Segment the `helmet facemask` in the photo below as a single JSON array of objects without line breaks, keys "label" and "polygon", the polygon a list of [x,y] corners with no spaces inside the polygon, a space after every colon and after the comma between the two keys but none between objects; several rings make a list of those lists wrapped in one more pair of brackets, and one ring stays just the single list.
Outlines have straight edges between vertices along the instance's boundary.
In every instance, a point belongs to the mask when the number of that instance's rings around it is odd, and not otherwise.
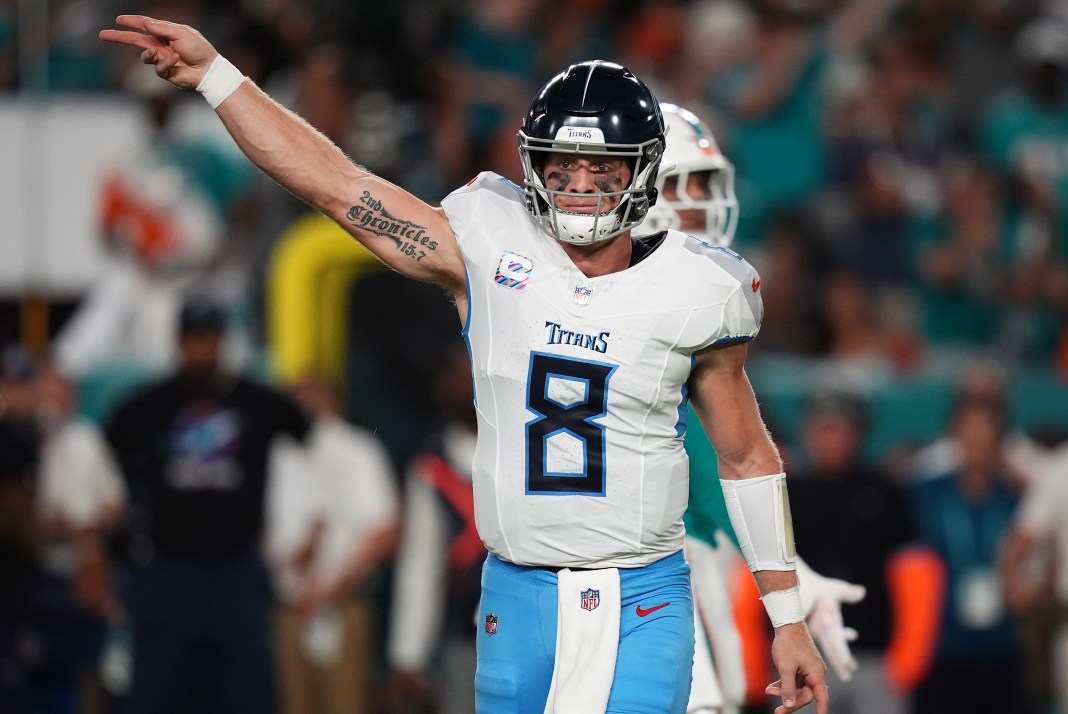
[{"label": "helmet facemask", "polygon": [[[588,245],[613,238],[634,228],[644,219],[656,199],[655,181],[663,151],[663,141],[658,137],[639,144],[613,144],[591,141],[533,139],[521,130],[517,138],[520,156],[525,176],[524,186],[528,209],[540,229],[550,237],[575,245]],[[596,210],[589,213],[568,211],[558,207],[557,198],[576,196],[572,191],[548,189],[545,182],[544,167],[549,153],[573,154],[578,158],[606,157],[625,160],[632,171],[629,182],[622,190],[597,192],[586,197],[597,198]],[[564,127],[559,134],[598,136],[598,130]]]},{"label": "helmet facemask", "polygon": [[[650,212],[643,231],[653,233],[668,229],[681,230],[722,246],[728,246],[733,238],[738,221],[737,200],[734,190],[734,174],[732,165],[726,164],[716,166],[672,167],[660,175],[656,183],[659,191],[657,206]],[[701,211],[703,215],[698,226],[683,225],[681,211]]]},{"label": "helmet facemask", "polygon": [[[658,202],[651,210],[639,233],[650,234],[669,229],[681,230],[720,246],[729,246],[734,236],[738,219],[738,204],[734,184],[734,166],[721,152],[709,127],[691,112],[673,104],[661,104],[668,131],[662,170],[655,183],[659,191]],[[692,215],[680,215],[679,211],[688,212],[701,211],[700,221],[694,221]]]}]

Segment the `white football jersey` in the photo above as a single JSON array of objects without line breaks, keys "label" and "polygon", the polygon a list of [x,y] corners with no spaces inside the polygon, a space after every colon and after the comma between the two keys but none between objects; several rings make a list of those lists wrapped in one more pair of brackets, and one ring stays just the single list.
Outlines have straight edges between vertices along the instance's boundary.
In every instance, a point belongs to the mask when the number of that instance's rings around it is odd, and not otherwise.
[{"label": "white football jersey", "polygon": [[472,357],[479,430],[473,469],[476,523],[487,550],[515,564],[557,567],[638,567],[682,549],[684,532],[682,517],[688,498],[688,461],[683,446],[687,408],[686,384],[697,351],[714,344],[748,341],[758,332],[763,310],[756,271],[737,254],[674,231],[645,259],[623,271],[591,279],[584,276],[557,242],[539,232],[527,211],[520,187],[489,171],[448,196],[442,204],[459,243],[467,271],[469,309],[464,332]]}]

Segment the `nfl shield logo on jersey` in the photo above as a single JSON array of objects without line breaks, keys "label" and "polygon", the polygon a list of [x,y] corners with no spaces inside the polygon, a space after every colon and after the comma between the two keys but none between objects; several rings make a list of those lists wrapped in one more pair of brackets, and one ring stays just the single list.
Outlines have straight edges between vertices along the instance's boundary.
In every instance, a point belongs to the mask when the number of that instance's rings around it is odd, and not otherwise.
[{"label": "nfl shield logo on jersey", "polygon": [[490,613],[485,616],[485,632],[491,636],[497,633],[499,619],[497,615],[492,613]]},{"label": "nfl shield logo on jersey", "polygon": [[581,608],[592,611],[598,607],[600,601],[599,594],[599,590],[589,589],[581,592]]},{"label": "nfl shield logo on jersey", "polygon": [[592,297],[592,288],[581,286],[577,286],[574,291],[573,298],[574,303],[579,306],[585,306],[589,304]]}]

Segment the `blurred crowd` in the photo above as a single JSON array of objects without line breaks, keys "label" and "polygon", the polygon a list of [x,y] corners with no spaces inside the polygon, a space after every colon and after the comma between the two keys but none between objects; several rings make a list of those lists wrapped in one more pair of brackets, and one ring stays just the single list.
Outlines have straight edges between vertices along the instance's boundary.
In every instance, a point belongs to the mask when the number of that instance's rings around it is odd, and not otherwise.
[{"label": "blurred crowd", "polygon": [[[915,712],[964,711],[960,691],[1003,687],[968,711],[1068,714],[1068,488],[1068,413],[1038,434],[1014,422],[1012,376],[1038,373],[1062,390],[1068,379],[1068,3],[1056,0],[425,0],[365,3],[338,0],[0,0],[0,97],[39,92],[94,94],[102,101],[138,101],[150,138],[133,163],[84,188],[98,200],[102,273],[44,350],[28,350],[7,333],[0,373],[0,712],[159,711],[160,681],[134,684],[130,673],[173,669],[154,642],[182,642],[191,658],[213,637],[254,642],[239,658],[263,666],[233,674],[230,685],[270,677],[286,712],[469,712],[473,635],[469,620],[481,553],[470,511],[470,398],[456,312],[439,292],[384,271],[351,268],[331,302],[308,302],[307,324],[345,322],[336,358],[292,364],[278,331],[282,253],[319,234],[304,206],[250,167],[232,147],[188,118],[198,96],[173,90],[129,55],[96,39],[119,13],[141,13],[197,26],[240,69],[370,169],[434,203],[484,169],[521,180],[514,135],[534,91],[571,61],[600,57],[626,64],[658,94],[703,116],[735,168],[741,220],[734,246],[761,271],[766,320],[751,349],[753,372],[788,358],[819,365],[823,380],[807,389],[796,437],[782,447],[798,486],[797,535],[813,568],[869,587],[867,604],[844,608],[845,622],[861,631],[857,651],[875,661]],[[882,460],[863,448],[872,423],[867,394],[924,373],[943,376],[954,392],[950,412],[925,439]],[[227,566],[233,589],[263,610],[228,611],[190,575]],[[227,402],[238,375],[254,375],[256,439],[222,416],[248,407]],[[131,413],[132,404],[168,379],[178,380],[171,422]],[[920,542],[938,555],[941,576],[923,581],[894,555]],[[157,463],[144,453],[154,423],[171,441],[179,463]],[[941,603],[936,622],[908,622],[912,597]],[[217,492],[207,515],[180,496],[191,485]],[[130,476],[150,463],[162,487],[138,489]],[[173,613],[215,608],[195,629]],[[238,532],[222,522],[241,513]],[[254,440],[255,454],[231,450]],[[845,695],[834,712],[853,712]]]},{"label": "blurred crowd", "polygon": [[[661,99],[688,107],[709,121],[726,155],[736,163],[741,211],[738,245],[767,278],[768,319],[757,351],[835,357],[864,362],[871,369],[904,370],[953,361],[961,351],[985,351],[1008,363],[1068,370],[1065,311],[1068,306],[1068,163],[1064,159],[1068,57],[1068,6],[1058,0],[753,0],[408,0],[369,6],[328,0],[130,0],[50,0],[45,12],[0,6],[0,90],[140,91],[158,100],[169,93],[138,80],[129,56],[104,46],[95,36],[119,12],[145,12],[200,27],[240,68],[370,168],[432,202],[486,168],[518,179],[513,137],[528,99],[545,78],[575,59],[605,56],[624,63],[649,82]],[[257,179],[213,156],[183,158],[235,235],[247,262],[259,259],[292,213],[250,187]]]}]

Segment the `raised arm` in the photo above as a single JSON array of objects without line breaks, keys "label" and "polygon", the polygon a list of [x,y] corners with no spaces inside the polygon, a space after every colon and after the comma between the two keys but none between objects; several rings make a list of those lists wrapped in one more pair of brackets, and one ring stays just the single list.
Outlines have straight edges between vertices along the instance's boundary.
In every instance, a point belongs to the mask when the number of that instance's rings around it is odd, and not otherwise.
[{"label": "raised arm", "polygon": [[[439,284],[459,298],[464,296],[464,268],[454,234],[444,213],[353,163],[334,143],[298,116],[273,100],[247,78],[215,108],[219,116],[239,147],[252,162],[289,191],[335,221],[393,269],[409,277]],[[115,24],[128,30],[102,30],[99,39],[141,48],[142,62],[154,65],[157,75],[178,87],[206,89],[202,85],[210,68],[209,83],[234,76],[234,68],[223,60],[213,46],[195,28],[137,15],[120,15]]]},{"label": "raised arm", "polygon": [[[742,507],[745,523],[740,523],[732,511],[731,519],[775,627],[772,655],[781,680],[768,686],[767,693],[782,697],[782,705],[776,708],[775,714],[789,713],[815,700],[818,714],[826,714],[828,703],[824,664],[809,634],[801,608],[796,570],[791,564],[792,534],[786,509],[774,502],[771,477],[783,473],[782,461],[761,418],[753,390],[744,369],[747,347],[743,344],[709,348],[699,354],[689,384],[695,410],[718,456],[721,480],[759,483],[757,504],[750,496]],[[782,610],[781,602],[789,603],[795,597],[797,606],[785,609],[795,612],[780,624],[775,610]]]}]

